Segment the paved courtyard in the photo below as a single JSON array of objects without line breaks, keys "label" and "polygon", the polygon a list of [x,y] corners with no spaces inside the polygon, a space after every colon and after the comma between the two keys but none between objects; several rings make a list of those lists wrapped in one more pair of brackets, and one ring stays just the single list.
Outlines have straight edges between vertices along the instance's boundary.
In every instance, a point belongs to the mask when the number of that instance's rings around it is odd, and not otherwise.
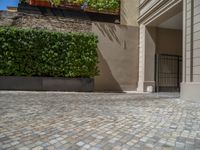
[{"label": "paved courtyard", "polygon": [[152,94],[148,95],[143,94],[134,94],[90,93],[59,93],[15,92],[0,92],[0,149],[17,150],[43,150],[87,150],[135,150],[139,149],[143,150],[172,149],[177,149],[200,150],[200,103],[181,100],[173,96]]}]

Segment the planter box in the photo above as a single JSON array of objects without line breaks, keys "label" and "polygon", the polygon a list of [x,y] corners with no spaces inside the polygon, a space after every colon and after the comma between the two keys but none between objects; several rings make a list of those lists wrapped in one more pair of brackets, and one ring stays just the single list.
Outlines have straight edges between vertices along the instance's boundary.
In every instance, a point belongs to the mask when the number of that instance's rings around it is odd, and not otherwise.
[{"label": "planter box", "polygon": [[81,9],[72,9],[68,8],[64,9],[60,9],[59,7],[46,7],[34,6],[27,4],[19,4],[18,8],[18,12],[22,12],[28,14],[36,14],[48,16],[56,16],[68,18],[82,19],[92,21],[102,22],[115,23],[117,22],[118,24],[120,21],[120,15],[106,14],[94,12],[90,12],[84,11]]},{"label": "planter box", "polygon": [[46,7],[51,7],[51,3],[47,2],[49,1],[39,0],[29,0],[29,4],[33,6],[37,6]]},{"label": "planter box", "polygon": [[65,9],[70,9],[81,10],[81,5],[72,4],[72,3],[63,2],[57,6],[54,5],[47,1],[41,0],[29,0],[29,5],[33,6],[48,7],[58,8]]},{"label": "planter box", "polygon": [[1,76],[0,79],[0,90],[12,90],[31,91],[60,91],[79,92],[92,92],[94,88],[94,79],[90,78],[72,78],[52,77],[25,77],[7,76]]},{"label": "planter box", "polygon": [[104,10],[100,11],[90,8],[85,8],[84,11],[86,12],[99,13],[104,14],[115,15],[119,15],[120,11],[119,13],[119,10]]},{"label": "planter box", "polygon": [[64,2],[66,3],[62,3],[57,7],[59,8],[66,9],[70,9],[81,10],[81,5],[77,5],[70,3],[68,3]]}]

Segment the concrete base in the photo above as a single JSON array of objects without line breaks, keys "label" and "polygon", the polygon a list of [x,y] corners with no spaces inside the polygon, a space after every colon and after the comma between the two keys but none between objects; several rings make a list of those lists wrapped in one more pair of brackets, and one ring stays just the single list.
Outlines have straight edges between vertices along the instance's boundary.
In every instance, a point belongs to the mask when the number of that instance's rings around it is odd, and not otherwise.
[{"label": "concrete base", "polygon": [[[138,82],[138,85],[137,92],[155,92],[155,81],[147,81],[143,82]],[[150,91],[148,90],[151,89]]]},{"label": "concrete base", "polygon": [[182,83],[181,86],[181,99],[187,100],[196,101],[200,102],[200,82],[191,83],[189,82],[187,83]]},{"label": "concrete base", "polygon": [[12,90],[31,91],[60,91],[79,92],[92,92],[94,89],[94,79],[88,78],[75,78],[47,77],[15,77],[17,76],[2,77],[1,75],[0,80],[0,90]]}]

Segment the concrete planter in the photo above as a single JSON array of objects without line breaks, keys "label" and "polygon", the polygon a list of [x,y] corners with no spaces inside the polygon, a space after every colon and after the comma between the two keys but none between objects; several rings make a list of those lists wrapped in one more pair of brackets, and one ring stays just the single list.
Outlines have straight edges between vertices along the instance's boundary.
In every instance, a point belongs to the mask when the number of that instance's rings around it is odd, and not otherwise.
[{"label": "concrete planter", "polygon": [[47,7],[51,7],[51,3],[47,2],[49,1],[39,0],[29,0],[29,4],[33,6],[38,6]]},{"label": "concrete planter", "polygon": [[27,14],[36,14],[46,16],[52,16],[69,18],[78,19],[80,20],[81,19],[98,22],[103,22],[114,23],[119,22],[120,19],[120,15],[110,14],[99,13],[95,12],[84,11],[79,7],[75,7],[77,8],[76,10],[74,6],[73,10],[71,6],[67,8],[67,6],[64,10],[62,5],[57,7],[45,7],[35,6],[27,4],[19,4],[18,8],[18,12],[21,12]]},{"label": "concrete planter", "polygon": [[90,8],[85,8],[84,11],[86,12],[97,13],[106,14],[110,15],[108,14],[113,15],[114,15],[118,16],[120,14],[120,10],[119,9],[113,10],[103,10],[101,11]]},{"label": "concrete planter", "polygon": [[60,91],[79,92],[92,92],[94,88],[94,79],[90,78],[72,78],[52,77],[26,77],[6,76],[0,76],[0,90],[12,90],[31,91]]},{"label": "concrete planter", "polygon": [[63,2],[57,7],[59,8],[66,9],[70,8],[68,9],[81,10],[81,5],[75,4],[64,2]]}]

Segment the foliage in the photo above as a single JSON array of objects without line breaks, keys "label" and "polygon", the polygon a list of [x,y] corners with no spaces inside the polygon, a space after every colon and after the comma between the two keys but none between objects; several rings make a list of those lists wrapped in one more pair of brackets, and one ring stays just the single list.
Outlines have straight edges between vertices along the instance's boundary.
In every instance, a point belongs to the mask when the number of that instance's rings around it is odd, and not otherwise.
[{"label": "foliage", "polygon": [[87,3],[88,7],[99,11],[104,10],[115,10],[119,9],[120,5],[120,0],[61,0],[62,2],[66,2],[76,4],[82,5],[85,1]]},{"label": "foliage", "polygon": [[69,3],[80,5],[82,5],[83,4],[85,0],[62,0],[62,2],[66,3],[64,2]]},{"label": "foliage", "polygon": [[61,1],[62,0],[51,0],[53,4],[57,6],[58,5],[60,5]]},{"label": "foliage", "polygon": [[[82,5],[86,2],[88,7],[93,9],[96,10],[100,11],[107,10],[118,10],[120,6],[120,0],[47,0],[45,1],[50,1],[52,3],[57,6],[61,3],[69,3],[79,5],[81,6]],[[21,2],[24,2],[28,0],[26,0],[21,0]],[[41,0],[44,1],[46,0]]]},{"label": "foliage", "polygon": [[28,0],[20,0],[21,3],[28,3],[30,1]]},{"label": "foliage", "polygon": [[24,29],[12,28],[4,27],[0,27],[0,76],[42,76],[65,77],[93,77],[98,74],[97,63],[98,63],[97,52],[97,37],[90,33],[85,34],[83,33],[61,33],[44,31],[40,30]]},{"label": "foliage", "polygon": [[88,0],[88,6],[94,9],[99,11],[108,10],[115,10],[119,9],[120,5],[120,0]]}]

